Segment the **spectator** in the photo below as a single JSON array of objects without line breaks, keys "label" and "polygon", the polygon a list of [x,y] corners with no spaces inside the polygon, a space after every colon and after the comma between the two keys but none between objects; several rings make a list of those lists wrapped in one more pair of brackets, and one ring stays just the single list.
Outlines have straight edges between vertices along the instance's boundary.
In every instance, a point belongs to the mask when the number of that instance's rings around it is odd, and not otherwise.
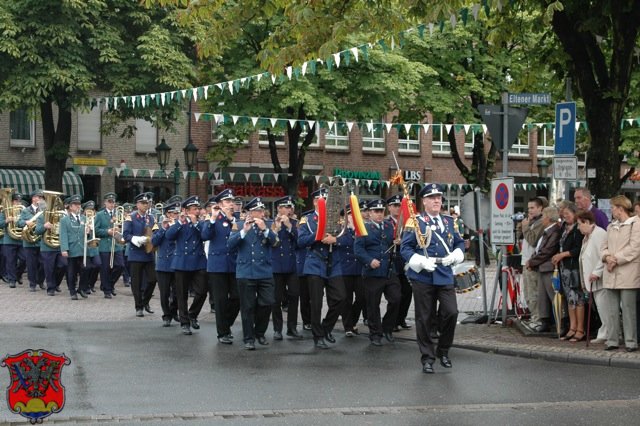
[{"label": "spectator", "polygon": [[618,348],[619,323],[618,311],[622,310],[624,340],[627,353],[637,351],[636,300],[637,289],[640,285],[640,223],[640,219],[636,216],[631,216],[633,213],[631,201],[623,195],[617,195],[610,200],[613,220],[607,229],[607,238],[602,253],[602,259],[606,267],[604,271],[604,284],[608,317],[605,321],[609,326],[605,350],[614,350]]},{"label": "spectator", "polygon": [[594,216],[596,221],[596,225],[606,230],[609,223],[609,221],[605,213],[596,207],[592,205],[591,199],[591,195],[590,191],[586,188],[576,188],[574,195],[574,199],[575,203],[580,210],[591,211]]},{"label": "spectator", "polygon": [[568,201],[564,203],[563,214],[564,223],[560,240],[559,252],[552,257],[552,262],[555,267],[559,269],[563,291],[568,305],[569,323],[569,331],[559,339],[563,340],[568,340],[571,342],[578,342],[584,340],[586,335],[585,330],[584,293],[580,281],[579,258],[583,239],[583,235],[579,230],[576,224],[576,217],[578,210],[576,206],[573,202]]},{"label": "spectator", "polygon": [[598,312],[600,316],[602,323],[595,339],[591,340],[591,343],[604,343],[608,332],[606,320],[608,316],[606,312],[607,306],[605,302],[606,299],[603,287],[602,278],[604,267],[601,257],[602,248],[607,237],[606,231],[596,225],[593,213],[589,211],[579,211],[577,215],[578,228],[584,236],[580,256],[580,266],[582,287],[592,295]]},{"label": "spectator", "polygon": [[532,329],[538,332],[549,332],[551,323],[551,302],[554,296],[554,290],[552,284],[552,279],[554,268],[551,259],[558,251],[560,236],[560,228],[558,222],[559,217],[558,210],[554,207],[548,207],[542,210],[542,219],[543,231],[535,247],[535,252],[526,264],[527,270],[534,270],[538,272],[538,295],[539,323]]}]

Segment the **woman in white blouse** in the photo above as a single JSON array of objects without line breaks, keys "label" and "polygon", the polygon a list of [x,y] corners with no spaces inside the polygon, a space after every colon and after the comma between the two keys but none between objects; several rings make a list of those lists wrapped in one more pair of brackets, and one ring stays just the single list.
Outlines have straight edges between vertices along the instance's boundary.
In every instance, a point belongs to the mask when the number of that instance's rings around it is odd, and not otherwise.
[{"label": "woman in white blouse", "polygon": [[584,235],[579,260],[581,281],[583,289],[592,296],[601,319],[602,324],[595,339],[591,340],[591,343],[605,343],[607,334],[607,326],[606,321],[609,315],[606,309],[605,299],[602,280],[604,265],[601,259],[602,249],[607,237],[607,231],[595,225],[595,218],[592,212],[582,210],[577,213],[578,230]]}]

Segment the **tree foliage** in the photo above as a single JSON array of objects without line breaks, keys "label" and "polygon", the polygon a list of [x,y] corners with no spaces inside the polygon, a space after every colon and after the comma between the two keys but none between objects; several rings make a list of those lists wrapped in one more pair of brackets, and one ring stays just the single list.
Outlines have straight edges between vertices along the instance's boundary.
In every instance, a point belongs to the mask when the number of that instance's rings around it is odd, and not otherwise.
[{"label": "tree foliage", "polygon": [[[68,0],[53,2],[42,0],[1,0],[0,5],[0,110],[26,109],[42,120],[45,155],[45,178],[49,189],[61,190],[63,173],[70,145],[72,110],[90,107],[91,95],[97,93],[120,94],[151,93],[192,85],[195,79],[193,63],[196,55],[193,42],[199,28],[195,25],[189,33],[177,27],[173,8],[146,9],[137,3],[126,0]],[[176,118],[180,106],[158,110],[151,107],[136,108],[123,106],[109,114],[107,119],[119,121],[131,116],[149,119],[168,128]]]}]

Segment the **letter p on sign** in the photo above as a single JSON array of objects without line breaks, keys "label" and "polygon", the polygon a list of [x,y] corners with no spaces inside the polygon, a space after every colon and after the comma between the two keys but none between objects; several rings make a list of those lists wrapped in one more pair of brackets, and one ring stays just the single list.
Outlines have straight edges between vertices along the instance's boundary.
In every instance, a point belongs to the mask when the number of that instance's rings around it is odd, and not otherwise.
[{"label": "letter p on sign", "polygon": [[576,102],[556,103],[555,126],[555,144],[554,155],[575,155],[575,150],[576,130],[575,126],[576,120]]}]

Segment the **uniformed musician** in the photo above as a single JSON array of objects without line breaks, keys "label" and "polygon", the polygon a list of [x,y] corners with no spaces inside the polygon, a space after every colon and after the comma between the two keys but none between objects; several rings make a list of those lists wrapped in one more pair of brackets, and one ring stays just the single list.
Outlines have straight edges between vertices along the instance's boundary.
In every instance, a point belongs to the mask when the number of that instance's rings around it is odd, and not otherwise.
[{"label": "uniformed musician", "polygon": [[[303,330],[311,331],[311,313],[309,289],[306,275],[304,273],[304,267],[307,251],[306,247],[303,248],[296,244],[296,270],[298,277],[300,293],[299,303],[300,305],[300,314],[303,325]],[[301,213],[300,217],[303,218],[313,212],[315,210],[310,210]],[[298,231],[303,221],[302,220],[297,223]]]},{"label": "uniformed musician", "polygon": [[[417,339],[421,355],[424,373],[434,373],[433,364],[437,357],[444,368],[451,368],[452,364],[449,358],[449,350],[452,345],[458,313],[452,266],[464,260],[464,240],[454,229],[452,217],[440,214],[442,203],[442,190],[438,184],[426,184],[419,193],[425,212],[418,216],[415,225],[407,224],[401,245],[401,253],[407,264],[406,274],[412,285],[415,309]],[[440,337],[436,349],[431,336],[431,330],[437,314],[440,319]],[[439,307],[436,313],[436,306],[439,301]]]},{"label": "uniformed musician", "polygon": [[14,210],[11,212],[4,211],[0,212],[0,228],[4,229],[4,242],[2,255],[6,260],[6,280],[11,288],[16,288],[16,282],[22,283],[21,279],[26,267],[26,261],[23,248],[22,239],[13,239],[8,230],[8,225],[19,218],[19,206],[24,207],[22,203],[22,195],[14,192],[11,198],[11,205]]},{"label": "uniformed musician", "polygon": [[[97,213],[95,219],[95,231],[96,235],[100,240],[98,248],[100,256],[101,265],[100,274],[101,289],[104,293],[104,297],[108,299],[115,295],[115,284],[122,274],[124,267],[124,246],[121,233],[121,229],[116,229],[116,193],[110,192],[105,194],[103,198],[104,208]],[[113,255],[113,268],[111,268],[111,254],[112,246],[114,250]],[[116,237],[116,243],[112,240]]]},{"label": "uniformed musician", "polygon": [[234,196],[231,189],[226,189],[212,198],[213,206],[210,219],[203,222],[201,235],[203,240],[209,241],[208,250],[207,266],[208,284],[213,293],[218,341],[222,344],[233,344],[233,339],[231,328],[240,312],[240,302],[236,277],[236,262],[237,250],[228,248],[227,242],[236,221],[234,214]]},{"label": "uniformed musician", "polygon": [[[135,197],[136,206],[136,210],[129,215],[125,216],[123,227],[123,236],[126,242],[130,244],[128,260],[130,265],[131,273],[131,287],[134,298],[135,308],[137,317],[144,317],[143,310],[149,313],[153,313],[153,310],[149,307],[149,302],[152,296],[156,281],[154,257],[154,252],[147,249],[147,244],[151,244],[151,231],[155,222],[155,218],[149,213],[149,200],[148,193],[142,193]],[[146,286],[142,285],[143,277],[146,281]]]},{"label": "uniformed musician", "polygon": [[[80,282],[85,284],[81,287],[87,289],[92,293],[96,293],[95,286],[100,272],[101,264],[101,260],[98,247],[99,241],[92,241],[92,239],[95,235],[95,202],[90,200],[82,204],[82,213],[86,220],[89,233],[87,236],[87,240],[88,244],[86,248],[86,265],[83,265],[80,275]],[[93,213],[93,230],[90,226],[88,216]]]},{"label": "uniformed musician", "polygon": [[245,221],[238,222],[237,229],[229,235],[228,244],[229,248],[238,250],[236,265],[236,274],[240,299],[241,313],[245,350],[255,350],[255,339],[261,345],[268,345],[265,333],[268,326],[269,317],[274,300],[274,287],[271,249],[279,244],[278,236],[271,229],[271,223],[264,220],[264,205],[258,196],[246,204],[247,216]]},{"label": "uniformed musician", "polygon": [[[203,241],[201,235],[202,223],[198,221],[198,216],[201,202],[197,196],[191,196],[181,203],[182,211],[178,219],[165,233],[166,238],[176,242],[176,250],[171,265],[175,272],[175,281],[177,304],[182,331],[183,335],[192,335],[191,328],[200,329],[198,318],[207,295],[206,274],[206,267],[207,261],[204,251]],[[191,306],[188,306],[188,295],[190,282],[195,293]]]},{"label": "uniformed musician", "polygon": [[[44,272],[42,263],[40,261],[40,242],[31,243],[23,240],[23,248],[25,253],[27,274],[28,275],[30,291],[35,292],[38,285],[44,291]],[[20,218],[17,223],[18,227],[22,228],[27,225],[31,226],[35,226],[35,222],[33,218],[37,213],[44,211],[44,206],[40,206],[44,193],[40,188],[31,193],[31,205],[21,210]]]},{"label": "uniformed musician", "polygon": [[172,266],[172,262],[175,252],[176,245],[175,240],[169,240],[165,235],[166,231],[177,219],[181,209],[181,202],[175,201],[164,206],[164,214],[158,229],[153,233],[152,242],[153,246],[158,248],[155,263],[157,280],[160,293],[160,299],[162,311],[163,327],[169,327],[173,318],[177,315],[177,302],[175,296],[175,275]]},{"label": "uniformed musician", "polygon": [[[335,245],[341,243],[338,237],[327,233],[320,241],[316,241],[316,232],[318,225],[318,216],[317,207],[319,197],[326,197],[326,192],[323,188],[312,192],[315,211],[301,219],[301,225],[299,229],[298,245],[307,249],[304,269],[309,288],[311,312],[311,324],[315,347],[321,349],[328,349],[325,339],[331,343],[336,343],[332,331],[343,308],[346,295],[338,262],[336,268],[333,260]],[[321,322],[323,302],[323,296],[325,288],[328,308],[325,318]],[[339,238],[349,238],[344,235]]]},{"label": "uniformed musician", "polygon": [[[410,329],[411,325],[406,322],[406,318],[412,301],[412,289],[404,271],[404,266],[405,262],[399,252],[399,247],[395,247],[392,251],[392,259],[394,263],[394,269],[399,281],[401,290],[401,298],[396,323],[394,331],[400,331],[400,329]],[[400,240],[404,224],[408,218],[406,217],[401,217],[401,206],[403,194],[396,194],[386,200],[389,216],[385,219],[392,225],[394,230],[395,240]],[[401,219],[403,224],[398,224]]]},{"label": "uniformed musician", "polygon": [[360,334],[356,325],[365,301],[364,287],[362,280],[362,265],[357,259],[354,252],[355,232],[353,220],[350,205],[347,205],[341,214],[347,222],[346,232],[350,238],[345,244],[337,247],[337,258],[341,265],[342,277],[344,284],[346,295],[344,306],[341,315],[346,337],[351,337]]},{"label": "uniformed musician", "polygon": [[298,233],[297,220],[292,218],[294,205],[293,196],[286,196],[275,201],[277,211],[273,229],[277,234],[281,244],[272,249],[272,263],[275,286],[275,302],[272,307],[272,318],[274,333],[274,340],[282,340],[283,319],[282,312],[282,305],[286,292],[287,308],[287,328],[286,335],[293,339],[302,339],[302,335],[297,330],[298,306],[300,293],[299,282],[296,269],[296,253]]},{"label": "uniformed musician", "polygon": [[[384,200],[373,200],[368,203],[370,221],[366,223],[367,235],[356,238],[354,249],[356,256],[363,266],[363,278],[365,290],[365,299],[367,304],[369,335],[371,343],[376,346],[382,346],[381,340],[383,336],[388,342],[393,343],[394,339],[392,333],[396,322],[400,299],[400,285],[397,279],[391,257],[394,244],[394,232],[393,225],[384,220],[385,204]],[[387,302],[387,308],[385,316],[381,322],[380,304],[383,293]]]},{"label": "uniformed musician", "polygon": [[[89,289],[85,288],[86,282],[79,278],[81,271],[84,252],[84,248],[85,234],[89,232],[86,225],[86,217],[80,213],[81,203],[81,197],[78,195],[74,195],[69,198],[69,213],[60,219],[60,246],[59,251],[68,264],[67,271],[67,284],[70,294],[72,300],[78,300],[78,293],[84,298],[88,297]],[[48,288],[48,294],[52,297],[55,293],[52,288]]]},{"label": "uniformed musician", "polygon": [[[40,260],[44,273],[47,293],[50,297],[55,295],[55,289],[59,287],[67,272],[67,259],[62,256],[61,251],[59,247],[52,247],[47,244],[44,235],[46,231],[53,232],[54,224],[45,221],[46,213],[37,217],[34,233],[40,236],[39,242]],[[79,204],[77,210],[79,210],[80,196],[78,195],[74,197],[70,196],[65,198],[65,206],[69,204],[73,198],[74,202]],[[75,287],[72,292],[69,286],[71,298],[77,301],[77,295]],[[83,290],[79,293],[84,298],[88,297],[88,293]]]}]

